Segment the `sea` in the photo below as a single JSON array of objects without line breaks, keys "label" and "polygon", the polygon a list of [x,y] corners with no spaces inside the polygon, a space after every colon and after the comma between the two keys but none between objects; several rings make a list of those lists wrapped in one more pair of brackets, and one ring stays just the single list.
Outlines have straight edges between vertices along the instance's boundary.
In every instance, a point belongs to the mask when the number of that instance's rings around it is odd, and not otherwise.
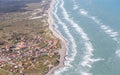
[{"label": "sea", "polygon": [[52,12],[55,26],[55,28],[61,36],[65,37],[64,38],[67,42],[67,50],[65,59],[67,59],[64,62],[65,66],[56,70],[54,73],[54,75],[120,75],[120,0],[55,0],[54,7]]}]

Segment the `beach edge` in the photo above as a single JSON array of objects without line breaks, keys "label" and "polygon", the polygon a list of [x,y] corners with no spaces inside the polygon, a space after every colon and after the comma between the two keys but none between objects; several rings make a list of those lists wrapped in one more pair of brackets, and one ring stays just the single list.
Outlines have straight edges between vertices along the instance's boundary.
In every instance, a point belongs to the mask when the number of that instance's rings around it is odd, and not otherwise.
[{"label": "beach edge", "polygon": [[64,63],[66,54],[67,46],[67,42],[62,35],[61,35],[55,30],[53,17],[52,14],[53,8],[55,1],[53,0],[51,0],[50,6],[48,10],[48,20],[49,28],[54,36],[58,38],[59,39],[60,39],[61,48],[59,50],[60,57],[59,61],[60,61],[58,65],[54,67],[49,71],[48,72],[46,75],[53,75],[54,71],[65,66]]}]

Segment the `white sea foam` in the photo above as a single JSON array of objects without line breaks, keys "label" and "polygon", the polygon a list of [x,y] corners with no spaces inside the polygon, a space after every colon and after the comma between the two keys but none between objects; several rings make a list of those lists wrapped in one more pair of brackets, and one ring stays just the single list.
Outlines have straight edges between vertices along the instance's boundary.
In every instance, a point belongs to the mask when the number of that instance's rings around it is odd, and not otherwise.
[{"label": "white sea foam", "polygon": [[74,3],[73,8],[75,10],[79,9],[78,8],[78,6],[76,2],[74,1],[76,0],[73,0],[73,5]]},{"label": "white sea foam", "polygon": [[[92,63],[96,62],[101,61],[105,59],[97,58],[96,59],[95,58],[92,58],[93,54],[92,54],[92,51],[93,51],[92,44],[89,42],[88,43],[85,43],[86,46],[86,49],[88,49],[88,51],[86,52],[86,55],[84,56],[84,58],[83,58],[85,61],[82,62],[81,64],[84,67],[92,68],[91,64],[92,65]],[[86,60],[87,59],[87,60]]]},{"label": "white sea foam", "polygon": [[[76,55],[77,51],[76,50],[76,46],[77,46],[75,41],[68,28],[65,23],[61,21],[59,17],[57,15],[57,7],[59,3],[59,0],[56,0],[57,4],[55,5],[55,9],[53,13],[53,14],[57,20],[58,21],[58,25],[59,23],[63,28],[66,34],[69,38],[72,44],[71,43],[72,50],[71,48],[72,52],[71,51],[72,55],[71,57],[65,57],[66,61],[63,63],[65,63],[65,67],[61,69],[61,68],[54,72],[55,75],[60,75],[61,73],[61,72],[65,71],[69,68],[73,66],[70,64],[74,59]],[[67,54],[68,54],[68,53],[67,52]]]},{"label": "white sea foam", "polygon": [[73,61],[77,52],[76,51],[76,45],[75,41],[73,37],[70,33],[68,29],[68,28],[65,23],[62,22],[56,14],[54,14],[55,18],[58,20],[58,24],[62,25],[63,29],[64,29],[66,34],[67,34],[69,38],[72,43],[72,53],[73,53],[71,58],[66,58],[66,60]]},{"label": "white sea foam", "polygon": [[91,73],[81,72],[81,75],[93,75]]},{"label": "white sea foam", "polygon": [[101,28],[105,30],[109,29],[108,26],[102,25],[101,24]]},{"label": "white sea foam", "polygon": [[116,50],[115,54],[119,57],[120,57],[120,50]]},{"label": "white sea foam", "polygon": [[82,9],[80,9],[80,13],[83,15],[87,15],[88,13],[86,10]]},{"label": "white sea foam", "polygon": [[73,4],[73,9],[76,10],[79,8],[79,7],[76,1],[74,0],[72,0],[74,5]]},{"label": "white sea foam", "polygon": [[[104,32],[114,39],[116,38],[117,39],[118,34],[119,36],[118,32],[113,31],[110,27],[103,25],[101,25],[101,29],[105,31]],[[116,39],[116,41],[117,41],[117,40]]]},{"label": "white sea foam", "polygon": [[76,6],[75,4],[73,7],[74,10],[77,10],[78,8],[77,4]]},{"label": "white sea foam", "polygon": [[93,62],[93,63],[96,62],[105,60],[100,58],[94,59],[95,58],[91,59],[88,58],[90,57],[87,55],[83,58],[85,59],[90,59],[89,60],[90,61],[88,62],[82,62],[82,66],[86,66],[86,65],[90,68],[92,68],[92,66],[87,64],[90,62]]},{"label": "white sea foam", "polygon": [[[79,64],[82,66],[86,68],[87,66],[88,68],[88,69],[92,67],[92,65],[90,65],[94,62],[102,60],[100,59],[95,59],[91,57],[93,56],[92,51],[94,50],[90,41],[87,35],[80,26],[71,19],[70,18],[68,14],[63,6],[64,5],[64,1],[62,0],[61,1],[61,5],[60,6],[63,12],[62,12],[66,21],[68,21],[79,34],[83,40],[84,42],[86,51],[85,52],[85,56],[83,57],[83,61]],[[73,66],[69,63],[72,61],[74,61],[74,57],[76,56],[77,51],[76,50],[76,46],[77,46],[73,37],[69,31],[68,28],[65,23],[63,23],[57,15],[57,13],[56,15],[57,11],[56,9],[53,13],[55,17],[58,21],[58,24],[62,25],[63,29],[64,27],[65,32],[70,39],[71,43],[72,41],[72,46],[73,50],[72,48],[73,53],[71,58],[67,57],[66,56],[65,67],[63,68],[61,68],[54,72],[56,73],[53,74],[57,75],[61,75],[61,71],[62,72],[67,70],[71,67]],[[91,75],[93,74],[89,73],[89,70],[85,71],[86,70],[82,70],[79,72],[83,75]],[[83,10],[81,10],[81,12],[83,15],[87,15],[89,13]],[[56,1],[59,3],[59,1],[57,0]],[[82,64],[83,62],[83,66]]]},{"label": "white sea foam", "polygon": [[55,6],[54,9],[55,7],[54,13],[57,13],[58,7],[57,7],[59,3],[59,2],[60,1],[56,0]]},{"label": "white sea foam", "polygon": [[[83,15],[93,20],[96,24],[100,26],[100,28],[114,40],[119,44],[117,45],[120,45],[119,40],[118,41],[119,37],[118,39],[119,33],[115,31],[110,27],[109,26],[104,24],[94,16],[88,14],[88,12],[84,9],[80,9],[81,16],[82,15]],[[116,50],[115,54],[119,57],[120,57],[120,50]],[[84,62],[83,64],[85,64]]]},{"label": "white sea foam", "polygon": [[89,18],[94,21],[97,25],[99,25],[101,29],[113,39],[113,40],[117,41],[117,36],[119,35],[117,31],[116,33],[113,29],[106,25],[101,22],[100,23],[100,19],[99,21],[95,16],[89,15],[87,10],[83,9],[80,9],[80,14],[85,16]]},{"label": "white sea foam", "polygon": [[[94,50],[92,45],[86,33],[83,31],[83,29],[76,23],[69,16],[67,12],[63,6],[64,5],[64,1],[63,0],[61,0],[62,1],[62,4],[60,6],[63,12],[62,13],[63,13],[65,20],[68,21],[73,26],[73,28],[75,28],[75,29],[79,34],[82,38],[84,42],[86,51],[85,51],[85,56],[83,57],[83,62],[82,63],[80,63],[82,67],[82,66],[86,68],[86,67],[89,67],[90,68],[93,66],[91,64],[96,61],[93,61],[93,60],[97,60],[92,58],[93,54],[92,54],[92,51]],[[85,11],[83,9],[81,11],[82,14],[87,15],[87,11]],[[86,71],[84,74],[84,75],[89,73],[89,71]],[[84,64],[82,65],[82,64]],[[92,60],[92,61],[91,61]],[[82,72],[82,71],[81,71]]]}]

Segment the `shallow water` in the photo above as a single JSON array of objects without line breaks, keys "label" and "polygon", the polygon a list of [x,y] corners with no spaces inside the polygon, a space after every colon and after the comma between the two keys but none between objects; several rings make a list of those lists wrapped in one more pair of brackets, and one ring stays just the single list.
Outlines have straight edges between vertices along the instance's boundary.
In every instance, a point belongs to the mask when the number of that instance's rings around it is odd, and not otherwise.
[{"label": "shallow water", "polygon": [[119,17],[120,9],[119,0],[74,0],[68,0],[70,1],[64,0],[55,0],[55,3],[53,11],[53,15],[55,22],[56,29],[67,39],[68,43],[68,48],[66,56],[65,67],[59,69],[54,72],[54,75],[119,75],[120,73],[120,66],[119,68],[120,60],[120,38],[119,40],[120,34],[119,36],[120,32],[120,15]]}]

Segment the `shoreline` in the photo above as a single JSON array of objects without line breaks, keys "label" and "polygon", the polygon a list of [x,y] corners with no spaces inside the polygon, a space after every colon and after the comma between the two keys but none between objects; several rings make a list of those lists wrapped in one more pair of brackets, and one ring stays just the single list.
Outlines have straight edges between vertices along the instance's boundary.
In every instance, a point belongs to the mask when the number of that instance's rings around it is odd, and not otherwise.
[{"label": "shoreline", "polygon": [[54,2],[55,4],[54,0],[51,0],[50,7],[48,10],[48,20],[49,28],[52,32],[53,35],[59,39],[60,39],[61,49],[59,49],[60,59],[59,58],[60,63],[56,66],[54,67],[50,70],[48,72],[46,75],[52,75],[54,71],[62,67],[64,67],[64,63],[66,54],[67,47],[66,49],[67,43],[63,36],[62,36],[55,30],[53,16],[52,18],[52,13]]}]

